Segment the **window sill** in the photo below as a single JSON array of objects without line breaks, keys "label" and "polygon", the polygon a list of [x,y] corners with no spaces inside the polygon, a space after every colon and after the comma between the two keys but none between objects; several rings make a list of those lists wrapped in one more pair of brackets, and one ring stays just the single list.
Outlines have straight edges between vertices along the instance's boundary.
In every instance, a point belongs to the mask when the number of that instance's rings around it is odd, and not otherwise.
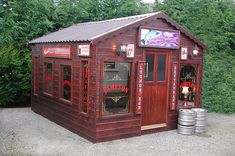
[{"label": "window sill", "polygon": [[187,101],[187,105],[185,107],[184,105],[184,101],[180,100],[179,99],[177,107],[178,111],[180,109],[188,109],[195,108],[196,107],[194,102],[191,102]]},{"label": "window sill", "polygon": [[101,119],[105,119],[116,118],[129,117],[133,116],[133,113],[124,113],[120,114],[112,114],[108,115],[102,114]]},{"label": "window sill", "polygon": [[61,98],[59,98],[59,100],[66,104],[71,105],[72,105],[72,102],[68,100]]},{"label": "window sill", "polygon": [[80,115],[84,117],[88,117],[88,113],[84,112],[82,112],[81,110]]},{"label": "window sill", "polygon": [[177,110],[182,109],[187,109],[196,108],[196,106],[177,106]]},{"label": "window sill", "polygon": [[49,93],[45,92],[43,92],[43,95],[50,97],[53,97],[53,95]]}]

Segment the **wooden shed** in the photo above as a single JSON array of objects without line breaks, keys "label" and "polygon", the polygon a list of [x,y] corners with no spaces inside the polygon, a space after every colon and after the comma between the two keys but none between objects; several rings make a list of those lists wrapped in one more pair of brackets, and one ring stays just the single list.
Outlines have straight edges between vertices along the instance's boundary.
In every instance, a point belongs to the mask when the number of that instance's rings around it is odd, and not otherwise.
[{"label": "wooden shed", "polygon": [[32,93],[32,110],[37,113],[87,139],[93,142],[99,142],[129,137],[138,136],[145,134],[175,129],[177,124],[178,109],[183,108],[201,107],[201,101],[202,74],[203,64],[203,52],[207,47],[187,30],[178,24],[162,12],[156,12],[147,14],[93,22],[82,23],[76,24],[30,41],[30,45],[32,49],[33,64]]}]

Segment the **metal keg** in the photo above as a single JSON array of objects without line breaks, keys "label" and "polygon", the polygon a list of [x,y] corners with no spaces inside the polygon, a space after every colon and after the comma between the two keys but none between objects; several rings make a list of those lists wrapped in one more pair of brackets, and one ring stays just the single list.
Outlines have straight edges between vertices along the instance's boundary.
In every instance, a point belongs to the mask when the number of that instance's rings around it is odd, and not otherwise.
[{"label": "metal keg", "polygon": [[198,108],[192,108],[194,109],[190,109],[195,112],[196,112],[196,122],[195,127],[196,125],[195,129],[195,132],[198,133],[205,133],[207,130],[207,111],[206,109]]},{"label": "metal keg", "polygon": [[193,135],[195,132],[195,126],[194,125],[192,126],[185,126],[178,124],[178,129],[177,130],[179,134],[189,135]]},{"label": "metal keg", "polygon": [[191,135],[195,133],[195,129],[196,117],[196,113],[197,112],[186,109],[181,109],[179,110],[178,127],[178,133],[181,134],[187,135]]},{"label": "metal keg", "polygon": [[179,112],[178,124],[182,125],[189,126],[195,125],[196,122],[195,117],[196,119],[196,115],[195,111],[193,111],[186,109],[180,109]]}]

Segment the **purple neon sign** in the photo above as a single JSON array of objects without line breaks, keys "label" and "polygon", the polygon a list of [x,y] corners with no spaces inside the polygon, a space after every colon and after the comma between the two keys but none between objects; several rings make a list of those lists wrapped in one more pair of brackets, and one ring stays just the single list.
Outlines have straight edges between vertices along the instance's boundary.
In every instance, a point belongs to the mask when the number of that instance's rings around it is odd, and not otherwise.
[{"label": "purple neon sign", "polygon": [[147,29],[141,28],[140,31],[140,46],[147,47],[157,47],[161,48],[178,49],[179,47],[179,36],[180,36],[178,31],[169,31],[161,30],[151,29]]}]

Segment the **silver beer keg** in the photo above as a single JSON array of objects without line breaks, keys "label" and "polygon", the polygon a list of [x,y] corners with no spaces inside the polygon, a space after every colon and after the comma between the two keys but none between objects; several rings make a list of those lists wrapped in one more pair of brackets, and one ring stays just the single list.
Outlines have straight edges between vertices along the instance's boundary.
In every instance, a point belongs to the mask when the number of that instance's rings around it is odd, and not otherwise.
[{"label": "silver beer keg", "polygon": [[196,112],[196,117],[195,132],[198,133],[205,133],[207,130],[207,111],[206,109],[198,108],[192,108],[194,109],[190,109],[195,112]]},{"label": "silver beer keg", "polygon": [[196,116],[196,112],[188,109],[181,109],[179,110],[178,125],[178,133],[181,134],[187,135],[191,135],[195,133]]}]

